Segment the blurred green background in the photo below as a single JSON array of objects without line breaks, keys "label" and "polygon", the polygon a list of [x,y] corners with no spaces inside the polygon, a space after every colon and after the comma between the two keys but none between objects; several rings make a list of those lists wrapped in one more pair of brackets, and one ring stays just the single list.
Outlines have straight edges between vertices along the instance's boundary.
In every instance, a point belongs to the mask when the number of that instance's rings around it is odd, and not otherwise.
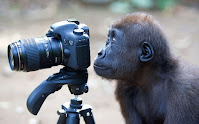
[{"label": "blurred green background", "polygon": [[26,101],[29,95],[34,89],[37,86],[50,75],[59,71],[60,66],[28,73],[11,71],[7,59],[7,45],[22,38],[29,38],[41,36],[44,36],[49,29],[50,25],[56,22],[71,18],[75,18],[89,26],[90,30],[91,59],[92,65],[88,68],[89,74],[88,83],[90,90],[87,94],[82,94],[83,103],[92,105],[93,109],[93,113],[97,124],[124,124],[124,122],[120,112],[119,106],[114,97],[115,82],[100,78],[95,74],[92,66],[95,57],[100,48],[104,47],[107,35],[107,31],[114,19],[126,14],[139,11],[143,11],[153,15],[157,19],[159,20],[169,40],[172,47],[173,53],[194,64],[199,65],[199,60],[198,56],[199,48],[199,4],[198,0],[119,0],[49,0],[0,0],[0,124],[7,124],[56,124],[58,117],[56,111],[61,108],[61,104],[69,101],[72,97],[66,85],[60,91],[55,93],[48,97],[37,116],[31,115],[26,108]]}]

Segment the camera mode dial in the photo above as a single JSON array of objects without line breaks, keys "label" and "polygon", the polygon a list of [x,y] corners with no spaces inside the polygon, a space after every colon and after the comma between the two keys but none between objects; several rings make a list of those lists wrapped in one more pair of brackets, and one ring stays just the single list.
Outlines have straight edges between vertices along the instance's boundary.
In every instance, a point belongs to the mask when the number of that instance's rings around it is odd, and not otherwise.
[{"label": "camera mode dial", "polygon": [[74,31],[74,34],[79,35],[83,35],[84,31],[83,29],[74,29],[73,33]]}]

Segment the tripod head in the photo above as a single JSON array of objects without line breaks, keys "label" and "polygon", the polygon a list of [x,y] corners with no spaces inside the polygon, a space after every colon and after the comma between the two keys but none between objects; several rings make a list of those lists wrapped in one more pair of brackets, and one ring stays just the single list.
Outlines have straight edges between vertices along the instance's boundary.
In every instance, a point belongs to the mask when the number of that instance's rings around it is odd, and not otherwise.
[{"label": "tripod head", "polygon": [[27,107],[30,113],[37,115],[43,103],[47,97],[48,96],[56,91],[60,90],[61,89],[63,85],[67,84],[69,89],[71,93],[72,94],[76,95],[80,95],[88,92],[88,87],[86,83],[87,83],[88,76],[87,69],[81,70],[75,70],[65,67],[59,70],[61,71],[52,75],[47,79],[45,80],[36,88],[34,90],[30,95],[27,101]]}]

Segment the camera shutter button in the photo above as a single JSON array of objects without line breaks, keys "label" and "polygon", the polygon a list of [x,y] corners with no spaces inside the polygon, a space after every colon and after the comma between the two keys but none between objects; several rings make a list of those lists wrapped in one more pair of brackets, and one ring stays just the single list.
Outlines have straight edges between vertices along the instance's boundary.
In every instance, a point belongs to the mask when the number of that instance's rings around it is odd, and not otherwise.
[{"label": "camera shutter button", "polygon": [[72,32],[74,32],[74,34],[79,35],[83,35],[84,31],[83,29],[76,29]]},{"label": "camera shutter button", "polygon": [[73,22],[77,24],[78,25],[81,23],[76,19],[72,18],[74,19],[70,19],[66,20],[69,22]]}]

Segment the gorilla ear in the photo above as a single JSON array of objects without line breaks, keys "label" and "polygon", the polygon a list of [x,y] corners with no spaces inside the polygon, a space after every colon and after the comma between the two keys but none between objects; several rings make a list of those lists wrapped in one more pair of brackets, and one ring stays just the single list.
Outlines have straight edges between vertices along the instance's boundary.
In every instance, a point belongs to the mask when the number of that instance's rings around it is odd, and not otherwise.
[{"label": "gorilla ear", "polygon": [[149,42],[145,41],[146,42],[143,42],[140,48],[141,52],[140,57],[140,61],[145,62],[146,62],[152,59],[154,55],[154,50],[152,46]]}]

